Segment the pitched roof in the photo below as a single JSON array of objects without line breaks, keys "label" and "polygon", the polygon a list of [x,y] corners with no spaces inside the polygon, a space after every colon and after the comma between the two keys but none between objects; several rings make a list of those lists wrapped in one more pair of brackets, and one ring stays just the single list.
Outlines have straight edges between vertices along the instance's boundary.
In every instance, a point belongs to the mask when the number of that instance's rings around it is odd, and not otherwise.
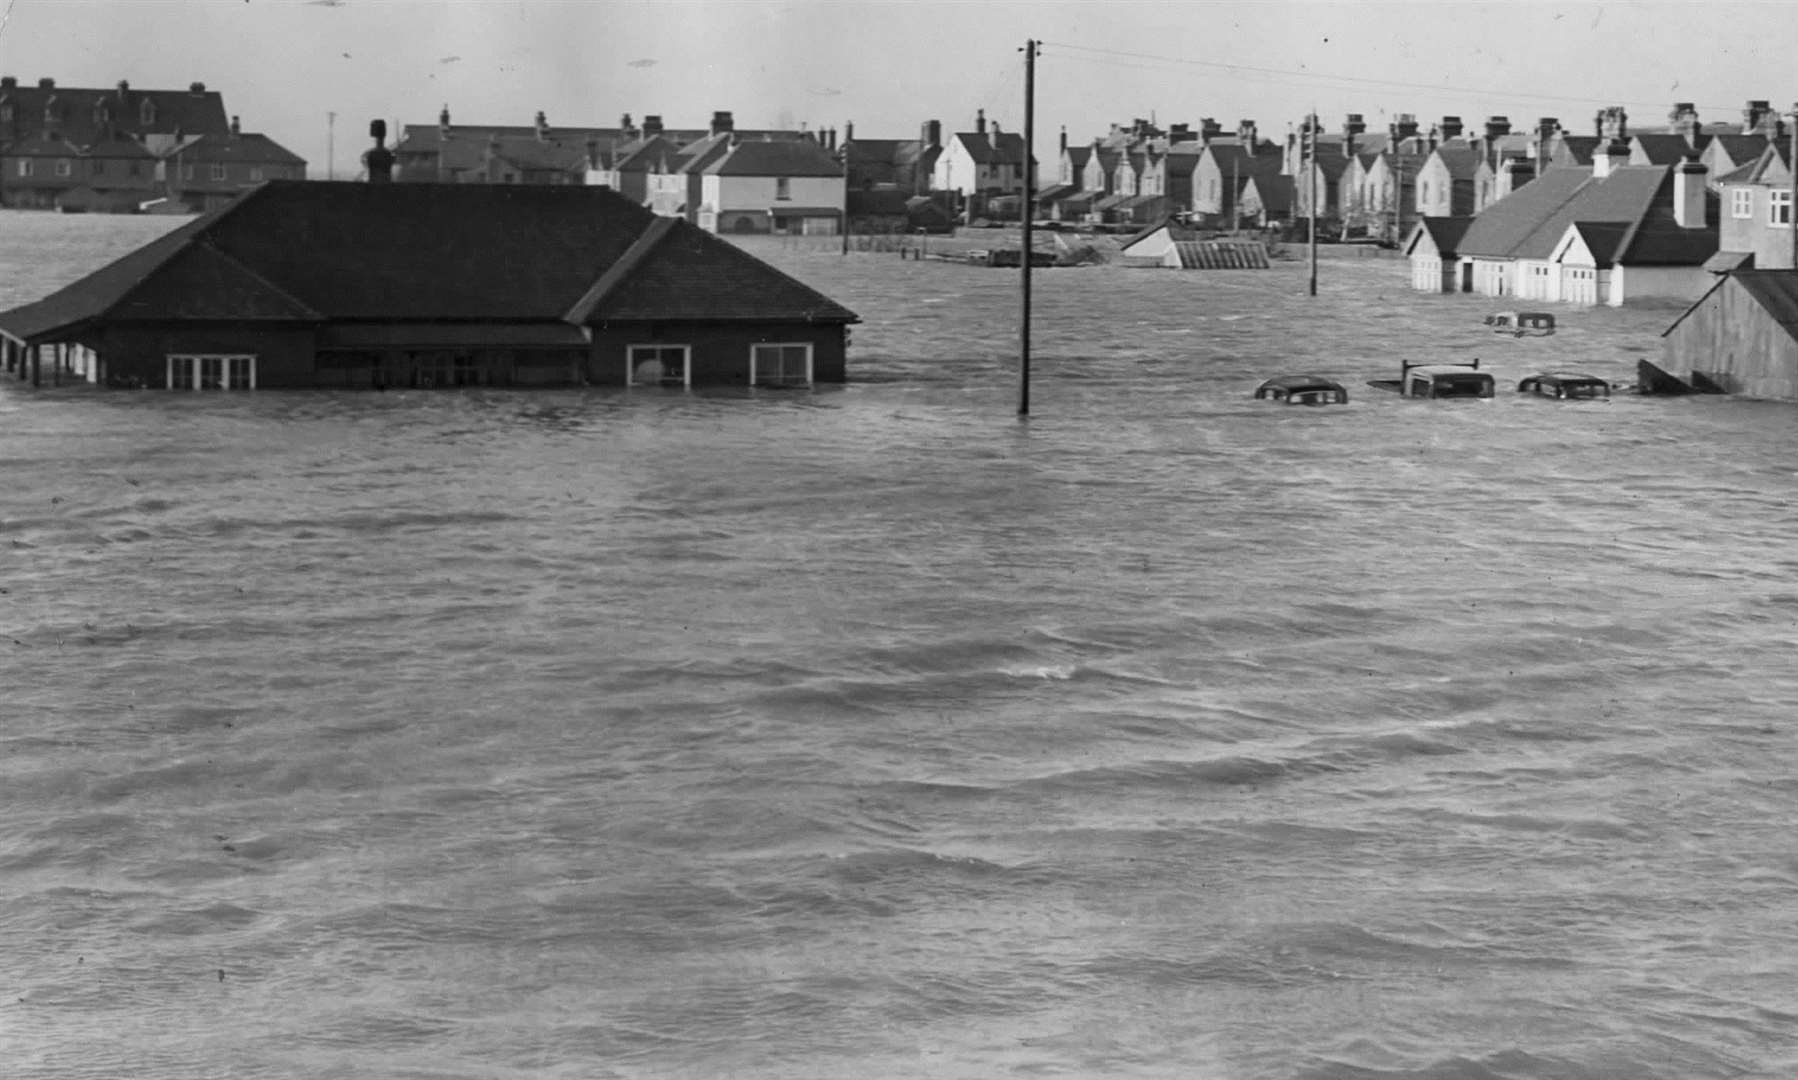
[{"label": "pitched roof", "polygon": [[1580,136],[1563,134],[1557,141],[1552,160],[1557,164],[1590,165],[1594,154],[1603,140],[1597,136]]},{"label": "pitched roof", "polygon": [[699,170],[707,175],[773,177],[789,176],[812,177],[843,177],[843,168],[828,151],[815,142],[804,140],[791,142],[759,141],[739,141],[725,154]]},{"label": "pitched roof", "polygon": [[1439,253],[1446,256],[1457,255],[1457,246],[1474,220],[1473,216],[1426,216],[1419,219],[1411,244],[1407,245],[1407,255],[1420,236],[1427,235]]},{"label": "pitched roof", "polygon": [[1014,132],[1004,132],[984,134],[963,132],[953,135],[976,164],[1024,164],[1025,154],[1022,136]]},{"label": "pitched roof", "polygon": [[1457,249],[1460,254],[1499,257],[1516,257],[1516,252],[1542,224],[1573,199],[1581,187],[1592,180],[1590,170],[1577,168],[1549,170],[1541,177],[1494,202],[1475,218],[1461,238]]},{"label": "pitched roof", "polygon": [[1661,336],[1667,336],[1720,289],[1739,285],[1766,313],[1770,321],[1782,328],[1787,335],[1798,340],[1798,270],[1738,270],[1720,277],[1715,285],[1689,307],[1663,331]]},{"label": "pitched roof", "polygon": [[87,148],[86,155],[92,158],[112,158],[154,160],[157,156],[140,143],[130,138],[114,136]]},{"label": "pitched roof", "polygon": [[[0,106],[12,105],[13,121],[0,130],[0,142],[53,132],[82,147],[103,140],[111,133],[141,136],[149,132],[199,134],[228,132],[229,124],[220,94],[196,83],[186,90],[143,90],[129,87],[97,88],[26,85],[0,86]],[[58,119],[47,120],[46,110],[54,101]]]},{"label": "pitched roof", "polygon": [[1676,164],[1684,160],[1686,154],[1695,150],[1683,135],[1664,133],[1639,133],[1632,139],[1646,163],[1658,165]]},{"label": "pitched roof", "polygon": [[1460,146],[1441,145],[1431,155],[1442,162],[1451,179],[1462,180],[1472,180],[1477,172],[1479,161],[1478,155],[1470,148],[1464,145]]},{"label": "pitched roof", "polygon": [[240,162],[264,164],[305,165],[306,161],[264,135],[256,133],[221,134],[211,133],[186,143],[180,151],[186,163],[221,163]]},{"label": "pitched roof", "polygon": [[1764,134],[1721,134],[1716,136],[1712,140],[1718,147],[1733,163],[1745,163],[1759,156],[1764,150],[1769,140]]},{"label": "pitched roof", "polygon": [[53,139],[41,136],[33,136],[8,145],[5,150],[5,155],[9,157],[80,157],[81,151],[77,146],[66,140],[59,138]]},{"label": "pitched roof", "polygon": [[1084,145],[1070,145],[1066,151],[1070,165],[1076,171],[1083,170],[1092,153],[1092,147]]},{"label": "pitched roof", "polygon": [[607,189],[577,186],[341,183],[272,180],[33,304],[0,314],[0,329],[21,340],[101,319],[563,321],[578,308],[591,321],[649,319],[856,321],[853,313],[729,243],[677,219],[662,218]]}]

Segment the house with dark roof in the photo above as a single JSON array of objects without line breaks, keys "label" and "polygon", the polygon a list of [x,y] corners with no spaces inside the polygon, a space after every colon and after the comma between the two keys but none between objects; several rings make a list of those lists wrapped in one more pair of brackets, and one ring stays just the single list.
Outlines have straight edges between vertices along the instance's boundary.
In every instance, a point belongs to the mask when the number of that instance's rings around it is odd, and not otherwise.
[{"label": "house with dark roof", "polygon": [[44,356],[81,355],[94,382],[180,390],[310,387],[753,385],[844,381],[847,331],[856,314],[722,239],[595,187],[270,181],[37,301],[0,314],[6,370],[40,379]]},{"label": "house with dark roof", "polygon": [[[1454,216],[1424,216],[1419,218],[1403,248],[1412,271],[1412,286],[1416,291],[1441,293],[1471,290],[1471,264],[1467,264],[1464,271],[1459,256],[1459,243],[1474,219],[1471,215]],[[1461,286],[1463,274],[1467,279],[1466,289]]]},{"label": "house with dark roof", "polygon": [[[1454,244],[1457,266],[1454,284],[1463,291],[1541,301],[1617,305],[1647,297],[1692,298],[1708,283],[1703,267],[1718,246],[1714,196],[1705,191],[1703,166],[1693,160],[1679,166],[1629,166],[1625,144],[1617,140],[1591,169],[1551,168],[1478,214]],[[1437,292],[1447,278],[1446,268],[1426,265],[1442,259],[1442,241],[1413,234],[1413,286]]]},{"label": "house with dark roof", "polygon": [[1244,205],[1244,193],[1253,181],[1279,175],[1283,155],[1278,145],[1254,139],[1252,122],[1244,121],[1243,128],[1249,136],[1231,141],[1211,140],[1203,144],[1193,165],[1190,201],[1186,209],[1201,220],[1220,227],[1235,228],[1240,224],[1259,224],[1260,213],[1252,213]]},{"label": "house with dark roof", "polygon": [[[1706,171],[1695,156],[1670,167],[1627,167],[1593,190],[1571,209],[1572,220],[1548,257],[1547,286],[1539,296],[1526,290],[1525,297],[1587,305],[1620,306],[1630,300],[1653,298],[1691,299],[1704,291],[1712,281],[1705,264],[1718,250],[1716,198],[1705,183]],[[1625,187],[1627,180],[1639,180],[1639,186]]]},{"label": "house with dark roof", "polygon": [[1798,272],[1783,270],[1740,270],[1722,276],[1662,333],[1662,352],[1658,365],[1644,364],[1644,384],[1666,385],[1671,379],[1679,390],[1702,390],[1777,401],[1798,402]]},{"label": "house with dark roof", "polygon": [[262,133],[242,132],[235,116],[226,134],[205,134],[182,142],[163,161],[162,175],[168,197],[186,205],[191,211],[203,211],[217,208],[265,180],[305,180],[307,163]]},{"label": "house with dark roof", "polygon": [[977,112],[975,131],[955,133],[948,138],[935,162],[931,184],[933,190],[956,193],[966,218],[980,217],[987,201],[1006,195],[1021,196],[1025,187],[1027,156],[1022,137],[1016,133],[1002,131],[996,122],[989,123],[982,109]]},{"label": "house with dark roof", "polygon": [[942,151],[940,121],[924,121],[917,139],[864,139],[856,137],[853,123],[846,123],[839,152],[847,170],[850,190],[872,190],[889,187],[900,191],[908,197],[928,194],[935,161]]},{"label": "house with dark roof", "polygon": [[701,168],[688,170],[699,178],[696,224],[705,231],[736,233],[787,233],[797,235],[839,235],[847,209],[844,167],[828,149],[813,141],[732,140],[720,153]]},{"label": "house with dark roof", "polygon": [[[201,136],[228,133],[229,127],[220,95],[196,81],[186,90],[137,90],[124,80],[112,88],[59,87],[53,78],[40,79],[35,86],[22,86],[15,77],[0,76],[0,206],[46,208],[65,206],[101,209],[134,208],[144,180],[154,177],[149,161],[124,147],[135,143],[157,158],[170,146]],[[71,201],[62,197],[77,192]]]}]

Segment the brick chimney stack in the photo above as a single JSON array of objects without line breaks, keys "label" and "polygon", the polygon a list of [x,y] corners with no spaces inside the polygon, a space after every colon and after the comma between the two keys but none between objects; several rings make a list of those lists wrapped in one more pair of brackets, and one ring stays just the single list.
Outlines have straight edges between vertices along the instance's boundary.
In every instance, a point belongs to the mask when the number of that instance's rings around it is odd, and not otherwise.
[{"label": "brick chimney stack", "polygon": [[362,161],[367,173],[367,182],[374,184],[391,182],[394,159],[393,153],[384,146],[386,131],[385,121],[377,118],[370,122],[369,132],[374,141],[374,146],[362,155]]}]

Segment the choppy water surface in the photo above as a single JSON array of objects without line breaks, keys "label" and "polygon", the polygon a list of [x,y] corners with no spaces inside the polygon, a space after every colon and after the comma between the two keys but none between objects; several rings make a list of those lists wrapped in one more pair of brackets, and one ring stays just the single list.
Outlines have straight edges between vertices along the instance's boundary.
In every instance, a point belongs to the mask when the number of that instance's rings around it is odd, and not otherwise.
[{"label": "choppy water surface", "polygon": [[[1410,402],[1362,387],[1406,358],[1482,356],[1507,385],[1539,366],[1576,366],[1628,380],[1672,312],[1565,312],[1556,338],[1513,342],[1483,332],[1483,300],[1412,295],[1397,260],[1325,261],[1315,299],[1297,261],[1261,273],[1078,269],[1038,273],[1031,420],[1015,419],[1016,273],[766,244],[753,249],[858,310],[850,386],[806,392],[449,392],[178,395],[0,385],[0,632],[8,660],[0,740],[0,949],[7,958],[0,1033],[7,1075],[37,1077],[740,1077],[1663,1078],[1791,1076],[1798,1068],[1798,847],[1794,843],[1798,614],[1793,407],[1729,400]],[[13,214],[0,217],[10,305],[82,272],[163,224]],[[1352,384],[1346,409],[1286,408],[1247,400],[1260,377],[1310,368]]]}]

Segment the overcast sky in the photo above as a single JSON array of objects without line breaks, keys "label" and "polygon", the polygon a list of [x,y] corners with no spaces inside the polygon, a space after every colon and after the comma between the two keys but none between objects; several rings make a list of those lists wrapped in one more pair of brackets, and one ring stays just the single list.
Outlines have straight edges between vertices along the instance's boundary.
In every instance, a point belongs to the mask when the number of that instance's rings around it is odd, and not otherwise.
[{"label": "overcast sky", "polygon": [[946,132],[972,129],[976,108],[1011,131],[1024,125],[1023,43],[1043,41],[1036,75],[1036,145],[1048,171],[1061,127],[1078,143],[1138,116],[1168,124],[1214,117],[1231,129],[1245,117],[1280,139],[1314,104],[1332,129],[1354,111],[1378,129],[1402,112],[1428,122],[1458,114],[1471,125],[1498,113],[1521,125],[1551,115],[1586,133],[1599,107],[1622,104],[1636,127],[1662,126],[1672,102],[1692,101],[1705,121],[1735,120],[1750,97],[1790,110],[1798,91],[1789,56],[1798,34],[1798,2],[1593,3],[1328,0],[1324,2],[1151,0],[368,0],[9,0],[0,32],[0,70],[28,83],[49,75],[65,86],[182,88],[196,80],[222,92],[228,112],[308,159],[317,177],[330,159],[347,176],[366,147],[368,119],[431,124],[444,104],[458,123],[526,124],[542,109],[552,124],[611,126],[623,115],[659,114],[670,127],[704,127],[715,110],[730,110],[740,127],[845,127],[866,138],[912,138],[923,120],[940,119]]}]

